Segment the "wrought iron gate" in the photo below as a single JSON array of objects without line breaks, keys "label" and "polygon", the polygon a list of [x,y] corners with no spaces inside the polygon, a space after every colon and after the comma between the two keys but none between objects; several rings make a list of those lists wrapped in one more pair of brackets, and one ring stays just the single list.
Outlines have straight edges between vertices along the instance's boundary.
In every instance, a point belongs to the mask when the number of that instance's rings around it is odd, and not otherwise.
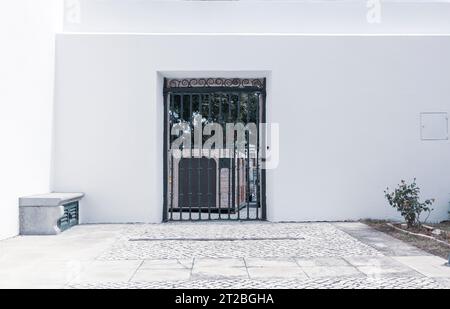
[{"label": "wrought iron gate", "polygon": [[[203,220],[266,220],[265,183],[265,171],[262,167],[260,123],[265,123],[265,79],[250,79],[201,78],[197,79],[165,79],[164,86],[164,221]],[[245,127],[244,134],[240,135],[235,129]],[[222,135],[218,133],[217,125],[222,129]],[[221,140],[225,146],[219,145]],[[211,141],[213,134],[215,139]]]}]

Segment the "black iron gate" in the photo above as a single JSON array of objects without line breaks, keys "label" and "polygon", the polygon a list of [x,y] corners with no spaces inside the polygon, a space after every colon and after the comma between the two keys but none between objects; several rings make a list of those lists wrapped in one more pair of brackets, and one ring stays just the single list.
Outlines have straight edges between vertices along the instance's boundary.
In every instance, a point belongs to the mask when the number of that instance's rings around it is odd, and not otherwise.
[{"label": "black iron gate", "polygon": [[261,151],[263,138],[260,133],[260,123],[265,123],[265,79],[249,79],[202,78],[198,79],[165,79],[164,86],[164,221],[203,220],[266,220],[265,181],[265,170],[261,168],[263,160]]}]

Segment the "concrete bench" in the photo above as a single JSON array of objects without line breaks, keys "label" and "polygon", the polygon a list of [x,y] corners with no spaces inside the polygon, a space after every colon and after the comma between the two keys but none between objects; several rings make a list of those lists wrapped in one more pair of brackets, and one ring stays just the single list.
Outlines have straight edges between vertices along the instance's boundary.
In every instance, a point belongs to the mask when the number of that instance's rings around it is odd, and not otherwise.
[{"label": "concrete bench", "polygon": [[36,195],[19,198],[20,220],[20,235],[55,235],[79,223],[79,201],[84,197],[84,193],[50,193],[48,194]]}]

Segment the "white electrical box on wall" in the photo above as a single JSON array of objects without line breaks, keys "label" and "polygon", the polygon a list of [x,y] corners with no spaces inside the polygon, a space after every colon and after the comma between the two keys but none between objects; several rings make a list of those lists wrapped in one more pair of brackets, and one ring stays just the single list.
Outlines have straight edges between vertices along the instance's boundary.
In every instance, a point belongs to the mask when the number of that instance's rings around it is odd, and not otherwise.
[{"label": "white electrical box on wall", "polygon": [[448,140],[448,114],[445,112],[425,112],[421,114],[421,140]]}]

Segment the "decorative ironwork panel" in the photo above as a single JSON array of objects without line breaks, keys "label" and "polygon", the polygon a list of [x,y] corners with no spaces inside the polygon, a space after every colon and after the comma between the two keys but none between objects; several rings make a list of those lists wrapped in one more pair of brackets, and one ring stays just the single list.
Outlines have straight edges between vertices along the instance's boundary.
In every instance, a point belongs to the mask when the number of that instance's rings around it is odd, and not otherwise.
[{"label": "decorative ironwork panel", "polygon": [[237,88],[251,88],[264,89],[265,85],[265,79],[261,78],[255,78],[251,79],[243,78],[245,79],[239,78],[188,78],[184,79],[166,79],[165,89],[176,88],[197,88],[214,87]]}]

